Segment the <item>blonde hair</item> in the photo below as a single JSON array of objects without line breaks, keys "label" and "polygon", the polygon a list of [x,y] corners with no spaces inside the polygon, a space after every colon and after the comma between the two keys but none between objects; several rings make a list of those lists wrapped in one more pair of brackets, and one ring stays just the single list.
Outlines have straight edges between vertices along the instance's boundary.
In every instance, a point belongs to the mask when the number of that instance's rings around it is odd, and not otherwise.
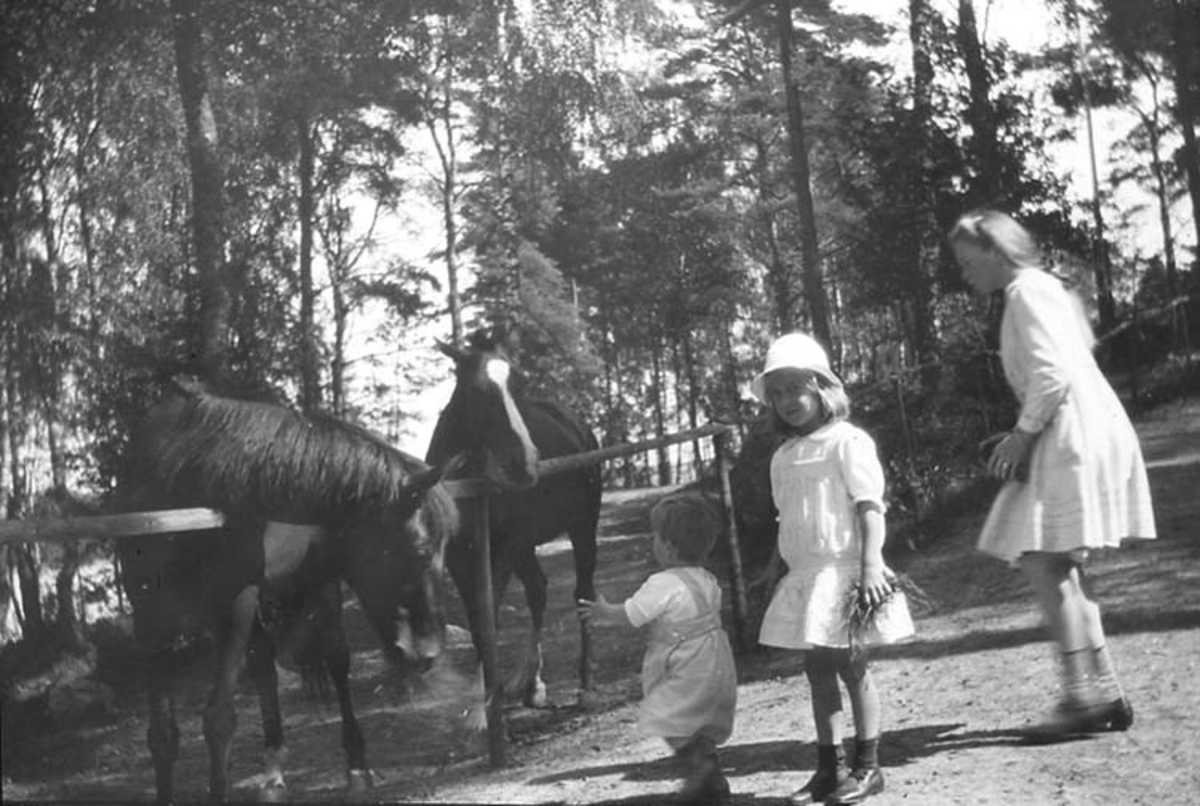
[{"label": "blonde hair", "polygon": [[665,542],[673,547],[680,560],[696,564],[703,563],[723,528],[723,522],[715,508],[702,494],[688,493],[668,496],[661,499],[650,510],[650,526]]},{"label": "blonde hair", "polygon": [[1045,264],[1044,255],[1034,236],[1023,226],[1010,216],[1002,212],[990,209],[978,209],[963,214],[948,234],[948,241],[952,244],[959,242],[967,242],[998,252],[1014,267],[1035,267],[1046,271],[1056,277],[1064,286],[1071,303],[1071,313],[1080,331],[1081,337],[1089,350],[1095,348],[1096,340],[1090,324],[1087,307],[1082,294],[1069,280],[1058,273],[1050,271]]},{"label": "blonde hair", "polygon": [[[843,384],[833,382],[819,374],[811,373],[810,376],[815,384],[817,397],[821,406],[821,421],[823,425],[833,422],[848,419],[852,405]],[[772,423],[776,431],[786,434],[798,433],[798,429],[782,420],[773,404],[768,404]]]},{"label": "blonde hair", "polygon": [[998,252],[1014,267],[1042,267],[1044,263],[1042,251],[1032,233],[1006,213],[991,209],[976,209],[962,215],[948,234],[949,243],[966,242]]}]

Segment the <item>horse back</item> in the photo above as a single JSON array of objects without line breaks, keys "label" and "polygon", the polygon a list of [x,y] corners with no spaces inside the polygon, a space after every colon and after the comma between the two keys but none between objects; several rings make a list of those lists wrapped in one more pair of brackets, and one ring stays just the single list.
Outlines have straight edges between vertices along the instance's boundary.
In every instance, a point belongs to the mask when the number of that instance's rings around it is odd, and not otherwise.
[{"label": "horse back", "polygon": [[598,442],[593,432],[580,419],[556,402],[547,400],[528,401],[523,415],[532,438],[542,458],[549,458],[593,450],[599,447]]}]

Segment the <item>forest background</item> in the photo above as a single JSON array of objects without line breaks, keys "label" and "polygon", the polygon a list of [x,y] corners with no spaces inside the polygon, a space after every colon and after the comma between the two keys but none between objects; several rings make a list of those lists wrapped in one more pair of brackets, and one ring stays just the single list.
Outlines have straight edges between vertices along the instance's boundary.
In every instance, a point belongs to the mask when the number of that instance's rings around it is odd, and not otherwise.
[{"label": "forest background", "polygon": [[[842,4],[816,0],[677,1],[666,0],[290,0],[251,4],[230,0],[0,0],[0,506],[10,519],[102,508],[131,427],[172,374],[189,372],[224,387],[362,421],[397,443],[412,438],[419,393],[449,374],[432,337],[461,343],[476,326],[508,326],[517,336],[528,393],[556,397],[584,414],[605,444],[627,443],[715,420],[738,423],[742,469],[759,467],[768,447],[745,389],[771,336],[801,327],[826,343],[888,465],[893,514],[917,525],[904,539],[919,549],[921,517],[971,482],[978,441],[1012,422],[1012,405],[995,357],[999,301],[969,299],[943,241],[956,215],[979,204],[1004,208],[1028,223],[1094,310],[1103,363],[1144,398],[1197,382],[1191,355],[1199,324],[1196,234],[1200,227],[1200,4],[1192,0],[1051,0],[1026,24],[1046,25],[1044,44],[1029,52],[989,35],[991,20],[1023,4],[958,0]],[[111,576],[79,576],[79,568],[107,555],[104,543],[4,546],[4,632],[34,637],[87,619],[88,608],[117,595]],[[703,476],[708,456],[700,447],[628,458],[605,466],[610,488],[677,483]],[[1087,153],[1083,201],[1058,155]],[[743,472],[739,493],[748,513],[762,512],[764,489]],[[424,255],[397,241],[397,221],[438,245]],[[1096,119],[1118,127],[1110,153],[1096,154]]]}]

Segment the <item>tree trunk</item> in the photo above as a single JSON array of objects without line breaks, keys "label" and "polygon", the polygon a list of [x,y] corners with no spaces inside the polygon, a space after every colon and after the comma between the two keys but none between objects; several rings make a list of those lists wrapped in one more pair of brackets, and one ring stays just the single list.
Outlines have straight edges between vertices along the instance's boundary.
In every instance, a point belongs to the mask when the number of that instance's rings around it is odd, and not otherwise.
[{"label": "tree trunk", "polygon": [[64,541],[61,565],[55,579],[55,590],[57,606],[56,626],[59,631],[77,638],[80,637],[80,625],[75,606],[75,582],[81,558],[79,541]]},{"label": "tree trunk", "polygon": [[197,274],[200,280],[201,302],[199,343],[196,347],[197,367],[203,377],[214,381],[224,375],[228,363],[231,298],[225,276],[223,220],[224,214],[223,177],[217,149],[218,136],[207,85],[198,0],[171,0],[177,78],[187,134],[187,152],[192,183],[192,230]]},{"label": "tree trunk", "polygon": [[329,238],[336,238],[336,245],[326,249],[326,260],[330,277],[330,288],[334,331],[330,371],[330,393],[331,409],[336,416],[343,416],[346,410],[345,389],[346,351],[349,311],[346,295],[346,288],[350,273],[344,240],[344,230],[335,219],[337,213],[330,211]]},{"label": "tree trunk", "polygon": [[315,148],[311,121],[305,113],[299,113],[295,120],[299,146],[299,187],[298,210],[300,231],[299,272],[300,320],[300,374],[301,406],[304,411],[313,411],[320,407],[321,399],[318,344],[315,323],[315,292],[313,282],[313,233],[315,202],[314,176],[315,172]]},{"label": "tree trunk", "polygon": [[769,149],[766,143],[756,139],[754,146],[757,183],[757,195],[761,211],[761,220],[768,253],[766,283],[773,299],[775,330],[785,332],[793,328],[798,318],[794,309],[795,295],[794,289],[799,285],[795,280],[791,267],[782,257],[777,231],[775,215],[773,211],[772,189],[770,183],[770,170]]},{"label": "tree trunk", "polygon": [[1200,111],[1197,107],[1195,82],[1199,80],[1195,74],[1200,71],[1194,61],[1195,55],[1200,45],[1197,29],[1200,25],[1200,12],[1195,3],[1182,0],[1174,0],[1173,7],[1174,17],[1172,51],[1173,60],[1177,116],[1183,138],[1183,147],[1180,153],[1188,183],[1195,236],[1200,240],[1200,145],[1197,141],[1196,124]]},{"label": "tree trunk", "polygon": [[[1161,157],[1161,107],[1158,90],[1159,84],[1154,71],[1145,67],[1142,72],[1150,87],[1152,105],[1150,113],[1141,116],[1148,135],[1154,189],[1159,215],[1159,223],[1163,239],[1163,253],[1165,267],[1168,303],[1173,303],[1178,293],[1178,270],[1174,235],[1170,212],[1170,185],[1166,166]],[[1169,319],[1171,325],[1173,350],[1181,348],[1187,339],[1183,330],[1186,311],[1185,307],[1171,307]]]},{"label": "tree trunk", "polygon": [[[5,369],[5,406],[4,417],[7,423],[7,451],[10,464],[11,493],[6,514],[8,519],[19,519],[27,514],[30,495],[24,452],[25,430],[24,419],[17,414],[20,401],[14,376],[15,369],[10,366]],[[45,633],[45,624],[41,602],[39,574],[40,570],[40,552],[38,543],[20,543],[10,546],[10,556],[15,562],[18,574],[21,599],[23,607],[22,628],[26,638],[35,638]]]},{"label": "tree trunk", "polygon": [[913,344],[917,362],[921,367],[922,384],[927,391],[935,391],[941,379],[940,344],[935,324],[934,272],[936,267],[941,235],[935,213],[934,191],[929,182],[929,170],[933,160],[930,133],[932,129],[932,92],[935,75],[931,53],[930,25],[932,14],[928,0],[910,0],[910,40],[912,44],[913,79],[913,112],[910,135],[915,148],[911,178],[915,195],[913,207],[914,215],[912,236],[907,242],[910,251],[902,257],[914,282],[912,293]]},{"label": "tree trunk", "polygon": [[[49,328],[51,337],[54,341],[64,338],[67,331],[67,316],[62,312],[67,303],[69,280],[68,270],[60,258],[54,227],[53,203],[48,185],[47,169],[44,164],[39,174],[40,209],[39,213],[46,258],[44,269],[51,313],[49,322],[39,323],[43,327]],[[56,491],[66,491],[66,462],[63,446],[65,440],[62,419],[63,378],[65,369],[59,360],[63,353],[56,346],[49,356],[42,356],[47,362],[50,374],[41,399],[41,409],[47,430],[47,451],[50,463],[52,486]]]},{"label": "tree trunk", "polygon": [[1076,41],[1076,59],[1083,101],[1092,189],[1091,209],[1093,217],[1092,261],[1096,287],[1100,331],[1107,332],[1115,325],[1115,308],[1112,292],[1110,259],[1105,232],[1106,228],[1102,210],[1095,141],[1091,84],[1086,64],[1086,49],[1077,7],[1075,0],[1070,0],[1068,10]]},{"label": "tree trunk", "polygon": [[442,60],[444,71],[441,77],[440,95],[435,104],[436,112],[426,118],[426,124],[438,156],[442,172],[440,189],[445,247],[445,263],[447,274],[447,291],[452,343],[458,345],[463,343],[462,303],[460,295],[457,258],[458,242],[458,224],[456,202],[458,192],[457,155],[455,141],[452,88],[455,77],[455,55],[449,27],[449,18],[445,16],[442,36],[446,46]]},{"label": "tree trunk", "polygon": [[972,0],[959,0],[958,10],[957,42],[964,61],[969,84],[969,102],[967,120],[972,130],[972,140],[977,172],[972,189],[972,204],[980,206],[1001,206],[1005,199],[1005,190],[1002,186],[996,126],[990,103],[991,82],[978,33]]},{"label": "tree trunk", "polygon": [[[655,437],[663,437],[666,432],[664,399],[666,382],[662,356],[663,341],[656,338],[652,351],[653,393],[653,409],[655,428]],[[658,484],[662,486],[671,484],[672,473],[668,448],[661,445],[657,450],[657,466]]]},{"label": "tree trunk", "polygon": [[[802,103],[793,67],[794,33],[792,19],[792,0],[778,0],[778,30],[782,77],[785,89],[788,123],[788,138],[793,180],[798,212],[801,244],[802,271],[805,291],[814,336],[828,349],[832,349],[832,334],[819,251]],[[798,326],[799,322],[784,323],[788,329]]]}]

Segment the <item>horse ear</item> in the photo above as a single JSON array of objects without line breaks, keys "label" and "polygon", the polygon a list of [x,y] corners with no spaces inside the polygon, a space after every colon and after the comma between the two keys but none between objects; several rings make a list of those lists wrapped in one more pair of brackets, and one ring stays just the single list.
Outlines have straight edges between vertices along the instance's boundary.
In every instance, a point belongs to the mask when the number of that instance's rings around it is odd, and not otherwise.
[{"label": "horse ear", "polygon": [[451,476],[461,468],[467,462],[467,452],[459,452],[448,460],[437,465],[431,466],[415,474],[405,489],[406,494],[416,501],[422,498],[427,494],[429,490],[445,478]]},{"label": "horse ear", "polygon": [[466,352],[459,347],[443,341],[439,339],[435,341],[436,348],[445,355],[458,363],[466,358]]},{"label": "horse ear", "polygon": [[520,332],[515,328],[510,328],[506,326],[498,326],[496,336],[496,344],[501,347],[510,360],[515,360],[520,351]]}]

